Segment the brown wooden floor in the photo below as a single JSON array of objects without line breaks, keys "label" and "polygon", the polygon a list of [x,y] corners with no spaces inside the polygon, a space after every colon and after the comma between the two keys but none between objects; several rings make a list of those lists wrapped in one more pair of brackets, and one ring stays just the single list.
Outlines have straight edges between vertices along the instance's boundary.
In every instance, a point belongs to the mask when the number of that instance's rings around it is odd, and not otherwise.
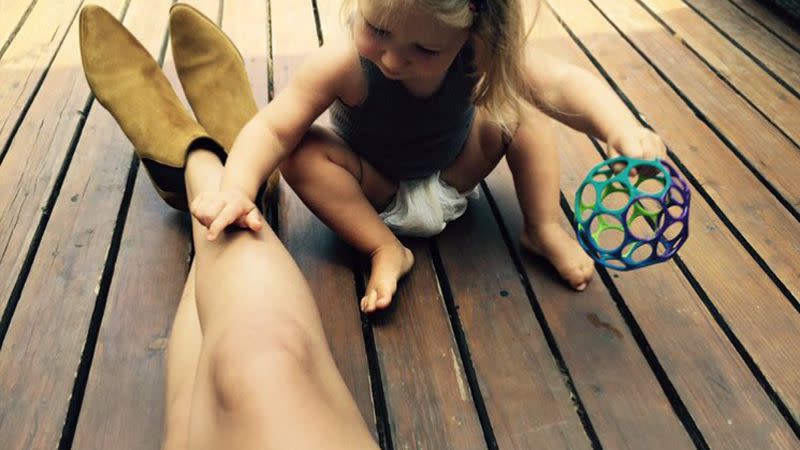
[{"label": "brown wooden floor", "polygon": [[[360,317],[356,302],[363,285],[361,260],[283,187],[277,228],[313,286],[336,359],[372,431],[385,449],[681,448],[760,449],[800,447],[800,34],[753,0],[556,0],[539,17],[535,35],[550,51],[607,79],[639,116],[668,142],[671,156],[693,185],[691,238],[673,262],[626,274],[600,270],[587,292],[577,294],[564,287],[544,263],[519,253],[520,215],[505,162],[487,179],[481,199],[472,202],[466,215],[433,240],[409,240],[418,260],[389,313],[370,318]],[[0,18],[0,449],[155,449],[162,431],[164,352],[171,321],[190,262],[189,221],[160,202],[122,133],[90,95],[80,66],[75,19],[81,0],[4,1]],[[337,0],[197,0],[191,2],[217,20],[243,50],[260,103],[283,86],[300,60],[335,30]],[[118,15],[154,55],[165,55],[165,69],[175,81],[165,40],[168,0],[93,0]],[[597,145],[585,136],[559,127],[563,193],[568,203],[584,174],[601,158]]]}]

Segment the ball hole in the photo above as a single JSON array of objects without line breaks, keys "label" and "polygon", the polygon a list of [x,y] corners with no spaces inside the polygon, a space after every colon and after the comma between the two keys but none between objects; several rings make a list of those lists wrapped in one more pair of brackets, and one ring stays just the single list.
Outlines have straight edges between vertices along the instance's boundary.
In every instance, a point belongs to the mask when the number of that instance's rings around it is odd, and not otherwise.
[{"label": "ball hole", "polygon": [[659,242],[656,247],[656,253],[658,257],[664,257],[668,251],[668,248],[661,242]]},{"label": "ball hole", "polygon": [[603,189],[601,196],[601,202],[604,208],[609,211],[620,211],[628,205],[631,197],[629,187],[617,180],[606,185]]},{"label": "ball hole", "polygon": [[625,235],[621,221],[615,216],[608,214],[599,214],[591,221],[590,229],[596,248],[602,251],[611,251],[620,247],[624,241]]},{"label": "ball hole", "polygon": [[673,204],[677,203],[678,204],[685,204],[685,199],[683,194],[681,190],[673,186],[670,190],[670,203]]},{"label": "ball hole", "polygon": [[584,185],[578,196],[580,204],[578,208],[578,216],[581,221],[587,221],[596,207],[597,197],[597,192],[595,186],[591,184]]},{"label": "ball hole", "polygon": [[671,217],[675,219],[682,219],[685,211],[684,207],[680,205],[672,205],[668,207],[668,212]]},{"label": "ball hole", "polygon": [[664,221],[663,206],[658,200],[648,197],[644,197],[635,200],[627,211],[625,217],[625,221],[631,233],[639,240],[650,240],[654,238],[657,230],[663,226]]},{"label": "ball hole", "polygon": [[684,228],[684,224],[681,222],[674,222],[665,230],[663,234],[664,238],[668,240],[668,241],[672,241],[681,236],[683,232]]},{"label": "ball hole", "polygon": [[659,172],[653,176],[647,176],[639,172],[631,179],[632,185],[636,187],[637,191],[648,195],[659,196],[663,194],[666,184],[666,178],[663,173]]}]

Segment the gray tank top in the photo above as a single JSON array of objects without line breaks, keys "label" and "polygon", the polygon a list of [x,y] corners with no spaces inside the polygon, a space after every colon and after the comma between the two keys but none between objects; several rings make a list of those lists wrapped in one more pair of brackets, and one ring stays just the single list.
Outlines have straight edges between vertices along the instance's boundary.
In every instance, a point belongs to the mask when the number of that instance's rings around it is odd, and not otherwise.
[{"label": "gray tank top", "polygon": [[423,99],[413,96],[400,81],[387,79],[376,65],[365,58],[360,59],[367,81],[367,97],[359,106],[351,107],[337,99],[330,109],[333,130],[347,142],[351,148],[386,176],[398,180],[425,177],[449,166],[461,151],[469,133],[475,110],[471,99],[475,82],[472,47],[468,42],[451,65],[439,90],[431,96]]}]

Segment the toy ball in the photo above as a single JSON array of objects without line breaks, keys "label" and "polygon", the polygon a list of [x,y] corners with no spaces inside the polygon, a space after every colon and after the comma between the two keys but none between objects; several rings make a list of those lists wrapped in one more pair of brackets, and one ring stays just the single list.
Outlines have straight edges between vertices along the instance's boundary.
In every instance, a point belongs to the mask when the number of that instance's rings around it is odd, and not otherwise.
[{"label": "toy ball", "polygon": [[616,157],[596,165],[588,174],[576,192],[574,226],[579,244],[597,262],[607,267],[619,270],[631,270],[666,261],[675,254],[688,238],[690,195],[689,186],[672,165],[663,160],[643,160],[625,157]]}]

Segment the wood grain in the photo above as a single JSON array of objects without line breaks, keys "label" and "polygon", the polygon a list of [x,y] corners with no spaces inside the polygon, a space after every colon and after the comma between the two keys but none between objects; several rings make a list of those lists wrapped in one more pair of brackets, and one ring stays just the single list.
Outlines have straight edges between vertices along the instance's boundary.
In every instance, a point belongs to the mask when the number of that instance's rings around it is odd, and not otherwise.
[{"label": "wood grain", "polygon": [[41,79],[48,73],[53,77],[60,77],[55,73],[65,74],[75,70],[74,61],[62,61],[54,62],[53,58],[58,51],[66,34],[70,28],[78,8],[82,2],[78,0],[42,0],[37,4],[0,59],[0,73],[3,81],[0,85],[0,153],[6,144],[35,92]]}]

